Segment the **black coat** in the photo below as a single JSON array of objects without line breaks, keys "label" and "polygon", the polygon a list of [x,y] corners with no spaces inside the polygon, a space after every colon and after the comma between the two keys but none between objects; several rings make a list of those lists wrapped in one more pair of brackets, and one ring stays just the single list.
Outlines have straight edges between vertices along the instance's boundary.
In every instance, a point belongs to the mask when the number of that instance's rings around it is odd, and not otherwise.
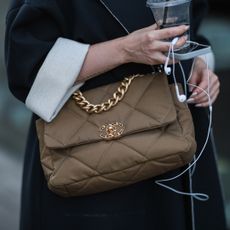
[{"label": "black coat", "polygon": [[[154,183],[155,178],[148,180],[123,188],[84,197],[68,198],[62,198],[49,191],[40,166],[38,144],[34,122],[37,117],[33,115],[31,126],[28,136],[28,142],[25,157],[22,194],[21,225],[21,230],[54,229],[78,230],[99,229],[112,229],[116,230],[123,229],[154,229],[169,230],[173,229],[180,230],[191,229],[191,205],[190,198],[178,195],[159,186]],[[120,25],[123,24],[129,32],[136,30],[154,23],[152,14],[146,6],[146,0],[104,0],[105,5],[99,0],[24,0],[16,0],[11,4],[7,17],[7,26],[5,44],[7,70],[10,90],[20,100],[24,102],[39,69],[47,54],[58,37],[63,37],[90,44],[101,42],[126,35],[127,31]],[[225,230],[225,224],[223,204],[215,158],[211,142],[209,142],[204,154],[198,163],[196,171],[193,177],[194,191],[208,193],[210,197],[208,202],[195,202],[195,208],[196,230],[213,229]],[[148,66],[139,64],[126,64],[88,81],[82,90],[86,90],[101,85],[120,80],[125,76],[135,73],[145,73],[153,70]],[[199,150],[201,148],[205,138],[207,127],[207,118],[205,109],[191,108],[194,118]],[[206,0],[193,0],[192,35],[193,40],[202,39],[197,36],[198,26],[207,9]],[[188,176],[186,175],[170,184],[180,190],[188,191]],[[169,173],[163,177],[171,176],[181,170]],[[189,63],[184,63],[184,67],[190,67]]]}]

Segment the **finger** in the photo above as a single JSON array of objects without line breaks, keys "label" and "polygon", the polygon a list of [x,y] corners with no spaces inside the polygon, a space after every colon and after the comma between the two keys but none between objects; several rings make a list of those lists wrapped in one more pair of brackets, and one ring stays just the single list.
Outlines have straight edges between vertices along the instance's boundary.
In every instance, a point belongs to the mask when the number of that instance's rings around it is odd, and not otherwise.
[{"label": "finger", "polygon": [[197,94],[195,91],[196,87],[195,86],[197,85],[200,78],[200,76],[196,73],[198,72],[193,72],[193,73],[188,83],[189,87],[189,91],[193,93],[193,94],[196,93]]},{"label": "finger", "polygon": [[174,47],[174,49],[177,49],[184,45],[185,45],[186,42],[188,38],[189,37],[185,35],[185,36],[180,37],[180,39],[179,39]]},{"label": "finger", "polygon": [[206,92],[205,89],[206,89],[208,85],[206,81],[202,81],[201,83],[197,85],[197,86],[196,88],[196,84],[192,84],[194,88],[193,91],[192,95],[189,97],[192,98],[196,101],[200,98],[205,97],[203,96],[208,95],[204,92]]},{"label": "finger", "polygon": [[[216,99],[219,94],[220,91],[218,86],[216,84],[211,92],[210,90],[210,100],[212,104]],[[206,94],[206,96],[197,100],[193,99],[193,100],[188,99],[190,100],[189,103],[198,104],[196,105],[203,104],[209,104],[209,98]]]},{"label": "finger", "polygon": [[200,85],[201,87],[205,88],[205,85],[207,85],[205,92],[200,89],[198,90],[202,93],[197,94],[198,91],[196,89],[196,91],[194,90],[193,94],[191,96],[187,101],[189,103],[195,104],[199,104],[208,103],[209,99],[207,93],[211,94],[210,95],[211,100],[213,100],[214,95],[219,94],[220,89],[220,84],[218,79],[216,75],[214,74],[210,75],[212,76],[210,80],[210,87],[208,90],[208,81],[207,79],[207,83],[202,86]]},{"label": "finger", "polygon": [[209,106],[209,102],[205,102],[205,103],[196,104],[195,107],[208,107]]},{"label": "finger", "polygon": [[206,96],[208,96],[204,93],[203,89],[207,88],[208,84],[209,83],[202,82],[202,85],[200,82],[202,78],[201,75],[196,72],[194,72],[188,84],[189,86],[189,91],[193,93],[191,95],[187,102],[190,103],[197,103],[197,99],[198,101],[199,97],[202,98]]},{"label": "finger", "polygon": [[[209,103],[209,98],[206,94],[205,96],[199,99],[194,99],[194,104],[200,104]],[[210,96],[210,100],[211,102],[213,98],[216,92],[211,95]]]},{"label": "finger", "polygon": [[207,92],[205,93],[201,93],[197,96],[194,97],[194,100],[198,103],[202,102],[203,101],[208,99],[208,97],[207,93],[209,92],[211,99],[215,93],[219,91],[219,86],[217,84],[213,84],[208,91],[208,89],[204,90]]},{"label": "finger", "polygon": [[[213,103],[214,101],[218,95],[220,91],[218,87],[214,86],[216,87],[211,91],[210,95],[210,99]],[[195,103],[200,104],[205,103],[209,103],[209,98],[206,94],[206,97],[201,98],[197,100],[195,100]]]},{"label": "finger", "polygon": [[152,52],[156,51],[165,52],[169,51],[170,45],[172,45],[168,42],[160,41],[161,40],[156,40],[153,42],[152,43],[150,47],[150,51]]},{"label": "finger", "polygon": [[203,69],[199,75],[201,76],[198,76],[199,81],[198,84],[199,88],[198,86],[196,89],[193,90],[197,92],[197,94],[198,94],[202,92],[202,89],[207,89],[208,87],[208,85],[210,85],[210,89],[214,84],[220,85],[219,80],[217,76],[217,75],[214,74],[211,70]]},{"label": "finger", "polygon": [[149,64],[164,64],[166,61],[167,57],[161,52],[156,52],[149,58],[151,59]]},{"label": "finger", "polygon": [[154,32],[154,35],[155,39],[160,39],[158,40],[164,39],[171,38],[184,34],[189,28],[189,26],[181,25],[182,26],[173,27],[157,30]]},{"label": "finger", "polygon": [[204,91],[208,88],[208,84],[209,84],[211,89],[213,82],[210,75],[210,82],[208,82],[208,77],[207,79],[208,74],[206,69],[205,69],[199,73],[195,72],[192,76],[190,80],[190,83],[193,85],[189,87],[192,88],[192,93],[191,97],[197,98],[202,97],[206,94],[205,93]]},{"label": "finger", "polygon": [[[206,90],[201,90],[200,88],[200,93],[198,94],[195,90],[188,100],[189,103],[203,103],[203,102],[208,100],[208,94],[207,96],[208,92],[206,88]],[[210,89],[209,93],[210,92],[210,97],[214,94],[212,93],[211,92],[214,92],[214,89]]]},{"label": "finger", "polygon": [[[197,107],[208,107],[210,104],[210,102],[208,101],[204,102],[194,105]],[[218,96],[219,92],[216,92],[212,99],[211,100],[211,104],[213,104],[216,100]]]},{"label": "finger", "polygon": [[[210,77],[210,81],[203,73],[203,79],[199,85],[198,86],[200,87],[194,90],[195,93],[191,96],[196,100],[202,100],[202,98],[204,98],[206,94],[207,93],[211,93],[209,94],[211,95],[217,91],[219,89],[220,85],[219,81],[217,76],[210,71],[209,70]],[[206,92],[205,94],[205,92],[201,89],[205,89]],[[208,71],[203,71],[206,72]]]},{"label": "finger", "polygon": [[219,89],[213,97],[212,100],[212,104],[215,103],[215,102],[219,95],[220,92]]},{"label": "finger", "polygon": [[[166,52],[169,51],[170,47],[171,47],[171,43],[170,42],[166,42],[159,40],[155,40],[152,44],[152,51],[157,50],[162,52]],[[182,36],[178,41],[174,47],[174,49],[180,48],[182,46],[186,43],[187,37],[188,36]]]}]

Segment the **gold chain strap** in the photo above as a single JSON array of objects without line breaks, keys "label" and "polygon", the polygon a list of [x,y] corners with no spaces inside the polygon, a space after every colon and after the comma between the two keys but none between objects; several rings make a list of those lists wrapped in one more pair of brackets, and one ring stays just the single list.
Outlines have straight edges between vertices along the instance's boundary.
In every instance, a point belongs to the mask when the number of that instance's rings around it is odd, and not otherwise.
[{"label": "gold chain strap", "polygon": [[97,105],[92,104],[88,101],[86,99],[83,95],[81,91],[76,91],[73,95],[73,99],[74,99],[76,104],[80,106],[80,108],[87,112],[88,113],[94,113],[98,114],[104,111],[108,111],[111,108],[118,104],[119,101],[121,101],[128,90],[129,87],[133,80],[137,77],[142,77],[143,75],[142,75],[139,74],[128,77],[124,78],[124,79],[121,83],[121,84],[113,95],[114,96],[107,101],[100,104],[95,104]]}]

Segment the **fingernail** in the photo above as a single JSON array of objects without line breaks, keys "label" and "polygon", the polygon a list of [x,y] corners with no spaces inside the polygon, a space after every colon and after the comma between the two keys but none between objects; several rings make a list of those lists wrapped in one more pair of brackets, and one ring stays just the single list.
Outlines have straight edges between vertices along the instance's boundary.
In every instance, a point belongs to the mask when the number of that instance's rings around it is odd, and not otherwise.
[{"label": "fingernail", "polygon": [[194,88],[195,87],[191,86],[189,88],[189,92],[192,92]]},{"label": "fingernail", "polygon": [[186,34],[185,36],[181,36],[180,38],[180,42],[181,40],[183,42],[188,40],[188,36]]},{"label": "fingernail", "polygon": [[187,25],[188,26],[185,26],[186,31],[187,30],[191,27]]},{"label": "fingernail", "polygon": [[202,107],[204,105],[200,104],[196,104],[195,107]]},{"label": "fingernail", "polygon": [[197,92],[193,92],[191,96],[192,97],[193,97],[197,96],[198,93]]},{"label": "fingernail", "polygon": [[187,34],[186,36],[185,34],[183,37],[184,40],[187,40],[188,38]]},{"label": "fingernail", "polygon": [[195,102],[195,99],[193,98],[189,98],[187,101],[187,103],[191,104]]}]

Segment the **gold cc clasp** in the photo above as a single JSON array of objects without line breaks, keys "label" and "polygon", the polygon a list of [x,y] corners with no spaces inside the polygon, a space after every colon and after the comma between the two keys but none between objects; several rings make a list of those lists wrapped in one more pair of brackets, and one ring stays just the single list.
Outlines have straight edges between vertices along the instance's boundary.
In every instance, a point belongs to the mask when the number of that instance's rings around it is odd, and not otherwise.
[{"label": "gold cc clasp", "polygon": [[100,137],[106,140],[110,140],[119,138],[122,134],[124,130],[124,125],[122,123],[118,122],[113,122],[115,123],[105,124],[100,128]]}]

